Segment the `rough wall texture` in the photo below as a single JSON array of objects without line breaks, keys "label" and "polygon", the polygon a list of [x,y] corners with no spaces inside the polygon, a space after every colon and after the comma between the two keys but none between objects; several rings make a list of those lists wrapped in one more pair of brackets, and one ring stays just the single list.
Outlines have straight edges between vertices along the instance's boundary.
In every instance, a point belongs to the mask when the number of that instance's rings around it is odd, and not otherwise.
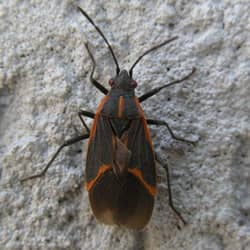
[{"label": "rough wall texture", "polygon": [[[94,1],[46,0],[21,1],[9,0],[0,2],[0,192],[0,249],[155,249],[226,250],[250,249],[250,41],[250,4],[248,0],[202,1],[173,0],[151,1]],[[138,89],[139,95],[149,89],[185,75],[194,66],[198,69],[193,77],[181,85],[171,86],[143,104],[147,116],[166,120],[177,134],[191,139],[200,138],[197,146],[193,147],[173,140],[166,129],[152,127],[151,132],[157,150],[168,163],[171,171],[173,198],[176,206],[189,223],[179,231],[177,227],[178,221],[168,205],[167,188],[165,173],[160,165],[158,169],[158,194],[152,219],[144,231],[137,232],[117,227],[110,227],[98,224],[91,213],[84,185],[84,167],[86,143],[79,143],[63,151],[44,177],[21,184],[18,179],[40,170],[63,141],[75,134],[74,126],[81,130],[81,126],[76,115],[79,107],[94,111],[102,95],[89,83],[88,76],[92,66],[83,44],[87,39],[98,63],[96,77],[107,86],[107,81],[114,73],[114,63],[103,41],[94,29],[76,9],[75,5],[80,5],[93,17],[110,41],[119,59],[122,68],[128,68],[143,51],[171,36],[179,35],[178,40],[144,58],[135,68],[134,75],[139,84]]]}]

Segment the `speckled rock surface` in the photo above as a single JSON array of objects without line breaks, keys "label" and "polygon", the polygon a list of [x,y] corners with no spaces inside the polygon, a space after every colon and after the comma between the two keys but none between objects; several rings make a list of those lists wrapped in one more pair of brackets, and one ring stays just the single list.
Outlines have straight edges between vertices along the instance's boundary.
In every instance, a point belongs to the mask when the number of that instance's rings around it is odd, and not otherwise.
[{"label": "speckled rock surface", "polygon": [[[250,250],[250,66],[250,2],[246,0],[204,1],[169,0],[165,1],[60,1],[56,0],[30,1],[0,1],[0,199],[0,249],[136,249],[235,250]],[[122,68],[129,68],[142,52],[169,37],[179,35],[178,40],[144,58],[135,68],[134,77],[138,82],[138,95],[186,74],[195,66],[197,70],[194,76],[184,83],[168,88],[143,104],[147,117],[166,120],[178,135],[191,139],[200,138],[196,147],[174,141],[165,128],[152,127],[151,132],[156,150],[168,163],[170,168],[174,203],[189,224],[178,231],[178,220],[168,205],[166,177],[163,168],[158,165],[158,193],[152,219],[142,232],[131,231],[123,228],[100,225],[92,215],[84,185],[84,168],[86,143],[79,143],[64,150],[44,177],[21,184],[19,179],[43,168],[57,148],[64,140],[75,135],[74,127],[83,130],[76,114],[80,108],[94,111],[102,96],[88,81],[91,63],[83,43],[88,41],[98,63],[96,77],[108,87],[107,81],[115,72],[113,60],[103,41],[94,29],[76,9],[75,4],[83,7],[102,29],[112,45]]]}]

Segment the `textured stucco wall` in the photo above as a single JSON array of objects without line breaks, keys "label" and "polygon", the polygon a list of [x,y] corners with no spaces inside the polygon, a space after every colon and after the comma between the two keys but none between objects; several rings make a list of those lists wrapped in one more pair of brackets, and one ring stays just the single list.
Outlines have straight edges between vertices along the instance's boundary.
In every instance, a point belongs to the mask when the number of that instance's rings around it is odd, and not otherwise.
[{"label": "textured stucco wall", "polygon": [[[249,0],[201,1],[172,0],[150,1],[70,1],[62,0],[25,1],[9,0],[0,2],[0,192],[0,249],[155,249],[226,250],[250,249],[250,46],[250,4]],[[94,29],[76,9],[75,4],[82,6],[99,25],[113,46],[123,68],[128,68],[143,51],[171,36],[179,35],[178,40],[144,58],[134,71],[134,77],[139,82],[138,91],[139,95],[149,89],[185,75],[194,66],[198,69],[193,77],[181,85],[177,85],[165,90],[143,104],[147,117],[166,119],[177,134],[191,139],[200,138],[198,145],[194,147],[172,140],[166,129],[152,127],[151,132],[157,152],[168,162],[171,172],[174,203],[189,223],[179,231],[177,227],[178,221],[168,205],[166,178],[164,170],[158,166],[158,194],[152,219],[143,232],[136,232],[116,227],[108,227],[97,223],[92,215],[84,186],[84,167],[86,143],[79,143],[63,151],[44,177],[21,184],[19,179],[44,167],[49,158],[61,143],[75,134],[72,123],[80,130],[81,126],[76,114],[80,107],[94,111],[102,95],[93,88],[88,79],[91,63],[82,42],[88,40],[98,63],[96,77],[107,86],[107,82],[114,72],[114,63],[103,41]]]}]

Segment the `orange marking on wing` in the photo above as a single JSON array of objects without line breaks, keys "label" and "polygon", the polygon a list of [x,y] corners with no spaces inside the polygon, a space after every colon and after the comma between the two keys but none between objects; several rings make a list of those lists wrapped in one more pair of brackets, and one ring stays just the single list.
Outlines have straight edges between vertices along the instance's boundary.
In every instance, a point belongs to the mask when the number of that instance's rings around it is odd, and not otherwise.
[{"label": "orange marking on wing", "polygon": [[141,106],[139,102],[139,100],[135,95],[134,100],[136,105],[139,113],[141,117],[145,118],[144,113]]},{"label": "orange marking on wing", "polygon": [[95,115],[94,121],[91,129],[89,138],[88,143],[88,147],[90,144],[90,143],[92,140],[95,134],[98,120],[99,119],[99,115]]},{"label": "orange marking on wing", "polygon": [[107,165],[103,164],[104,165],[101,165],[95,178],[92,180],[86,183],[86,188],[88,192],[93,186],[94,186],[97,181],[101,176],[102,175],[107,171],[111,169],[112,167],[111,165]]},{"label": "orange marking on wing", "polygon": [[145,116],[142,108],[137,97],[135,97],[135,102],[139,113],[142,118],[143,122],[144,130],[146,138],[150,145],[152,150],[153,150],[152,140],[150,134],[147,124]]},{"label": "orange marking on wing", "polygon": [[146,120],[144,119],[143,118],[143,123],[145,135],[149,143],[152,150],[153,150],[152,140],[150,134],[147,124]]},{"label": "orange marking on wing", "polygon": [[134,169],[129,168],[128,171],[129,172],[135,176],[140,180],[143,185],[152,196],[155,196],[156,194],[156,187],[149,185],[144,179],[140,170],[139,169],[133,168]]},{"label": "orange marking on wing", "polygon": [[124,97],[122,96],[119,97],[118,110],[118,117],[121,118],[123,114],[124,104]]},{"label": "orange marking on wing", "polygon": [[96,114],[99,114],[101,111],[105,103],[108,101],[109,97],[107,94],[101,101],[96,111]]},{"label": "orange marking on wing", "polygon": [[108,94],[107,96],[104,97],[101,101],[99,105],[95,114],[95,116],[93,124],[91,129],[89,138],[88,142],[88,146],[89,145],[95,134],[98,120],[99,118],[100,112],[101,112],[104,105],[107,101],[109,98]]}]

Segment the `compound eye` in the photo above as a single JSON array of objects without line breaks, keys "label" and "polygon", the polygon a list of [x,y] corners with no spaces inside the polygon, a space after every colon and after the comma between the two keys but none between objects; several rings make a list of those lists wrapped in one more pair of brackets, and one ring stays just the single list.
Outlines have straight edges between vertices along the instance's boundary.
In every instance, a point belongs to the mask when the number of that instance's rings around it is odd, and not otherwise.
[{"label": "compound eye", "polygon": [[108,82],[111,87],[114,85],[114,80],[112,79],[111,78]]},{"label": "compound eye", "polygon": [[135,88],[137,87],[137,82],[134,80],[132,80],[131,83],[132,87]]}]

